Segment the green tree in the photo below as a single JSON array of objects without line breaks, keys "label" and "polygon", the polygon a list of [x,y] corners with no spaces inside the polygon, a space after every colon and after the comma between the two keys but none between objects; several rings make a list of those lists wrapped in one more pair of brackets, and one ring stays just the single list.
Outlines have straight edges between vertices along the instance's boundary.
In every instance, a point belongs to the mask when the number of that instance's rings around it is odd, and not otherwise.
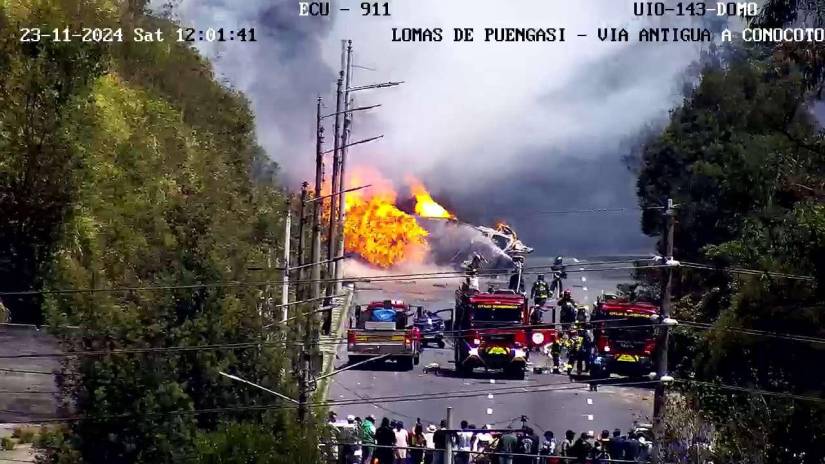
[{"label": "green tree", "polygon": [[[678,328],[674,336],[674,367],[679,376],[823,398],[825,378],[815,367],[825,353],[824,346],[781,337],[763,337],[741,333],[741,328],[825,338],[825,300],[823,293],[824,195],[825,149],[819,129],[808,108],[808,86],[804,69],[792,66],[776,66],[774,50],[739,46],[725,51],[719,65],[706,68],[697,87],[673,113],[668,127],[644,147],[637,189],[642,206],[660,205],[668,197],[679,203],[675,245],[677,259],[813,276],[814,280],[795,280],[683,269],[678,273],[675,310],[677,319],[711,322],[711,329],[702,333],[693,328]],[[715,462],[819,463],[825,456],[825,410],[818,403],[692,387],[682,392],[693,415],[711,426]],[[677,430],[684,418],[672,426],[671,458],[687,463]],[[642,219],[644,232],[660,237],[661,215],[647,212]]]},{"label": "green tree", "polygon": [[[6,300],[16,320],[47,320],[66,351],[79,351],[252,343],[261,341],[262,288],[238,283],[276,279],[273,270],[255,271],[282,242],[284,195],[275,182],[277,168],[254,142],[254,121],[245,97],[215,81],[210,65],[189,45],[170,42],[147,44],[20,43],[15,27],[2,27],[0,47],[0,224],[0,277],[6,290],[82,288],[94,290]],[[291,453],[310,463],[319,451],[299,439],[314,436],[312,428],[297,430],[293,411],[271,395],[224,378],[219,371],[229,371],[287,394],[295,395],[285,344],[237,348],[104,354],[66,358],[58,380],[66,411],[78,418],[52,440],[39,459],[51,463],[178,463],[192,458],[221,463],[250,447],[248,462],[290,462]],[[146,12],[144,0],[33,0],[0,10],[0,26],[26,24],[43,28],[122,24],[125,32],[135,27],[161,27],[170,36],[175,24]],[[277,447],[263,454],[253,450],[268,443],[266,437],[278,437]],[[159,287],[167,289],[118,291],[113,288]],[[205,448],[206,438],[228,446]],[[203,282],[226,285],[199,286]]]}]

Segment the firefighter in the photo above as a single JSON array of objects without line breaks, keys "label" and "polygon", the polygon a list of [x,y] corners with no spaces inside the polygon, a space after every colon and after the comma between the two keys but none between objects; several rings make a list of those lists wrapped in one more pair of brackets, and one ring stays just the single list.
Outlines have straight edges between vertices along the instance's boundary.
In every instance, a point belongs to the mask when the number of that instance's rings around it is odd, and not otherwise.
[{"label": "firefighter", "polygon": [[586,368],[588,365],[586,358],[586,345],[583,331],[579,331],[573,338],[573,344],[570,351],[572,359],[574,359],[577,374],[581,374],[584,366]]},{"label": "firefighter", "polygon": [[555,295],[557,291],[560,293],[562,292],[562,279],[566,279],[567,277],[563,263],[563,258],[559,256],[555,258],[553,265],[551,265],[552,277],[549,290],[551,294]]},{"label": "firefighter", "polygon": [[544,274],[539,274],[536,281],[534,283],[531,288],[531,296],[534,300],[534,304],[537,306],[542,307],[546,302],[549,297],[549,287],[548,283],[544,279]]},{"label": "firefighter", "polygon": [[560,308],[560,315],[559,319],[562,325],[566,325],[562,330],[569,329],[576,320],[576,307],[571,295],[571,291],[567,288],[563,293],[557,304]]},{"label": "firefighter", "polygon": [[553,374],[559,374],[560,362],[560,358],[562,347],[563,341],[556,338],[550,345],[550,353],[552,358],[553,364]]},{"label": "firefighter", "polygon": [[583,338],[575,331],[574,335],[569,338],[567,362],[567,372],[572,378],[572,373],[574,366],[577,368],[577,373],[581,373],[581,367],[580,353],[583,342]]}]

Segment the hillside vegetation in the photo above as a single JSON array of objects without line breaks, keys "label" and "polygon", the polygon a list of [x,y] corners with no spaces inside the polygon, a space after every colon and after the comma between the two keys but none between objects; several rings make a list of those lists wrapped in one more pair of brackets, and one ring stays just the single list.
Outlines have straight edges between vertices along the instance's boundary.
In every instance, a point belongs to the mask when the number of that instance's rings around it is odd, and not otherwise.
[{"label": "hillside vegetation", "polygon": [[[674,254],[679,260],[805,276],[811,279],[795,279],[766,274],[751,275],[687,268],[677,270],[675,317],[684,322],[699,322],[676,330],[670,359],[677,378],[744,387],[749,393],[693,383],[679,384],[669,415],[669,458],[676,462],[696,462],[695,444],[708,444],[714,463],[821,463],[825,457],[825,373],[820,369],[825,349],[825,239],[825,137],[812,112],[822,73],[809,70],[820,65],[789,56],[787,48],[770,49],[736,45],[713,51],[706,57],[699,84],[673,113],[665,131],[648,142],[641,158],[637,188],[642,207],[663,205],[669,197],[678,204]],[[659,237],[663,228],[661,211],[647,210],[641,219],[644,231]],[[807,341],[801,337],[815,337],[821,341]],[[810,399],[792,399],[789,394]],[[759,392],[778,392],[779,396]]]},{"label": "hillside vegetation", "polygon": [[[144,0],[20,0],[0,4],[0,219],[0,291],[94,289],[89,291],[8,296],[2,299],[15,322],[49,323],[67,350],[102,350],[257,342],[260,336],[261,287],[239,285],[106,291],[113,288],[164,287],[204,283],[261,281],[275,278],[272,271],[248,271],[261,266],[283,241],[281,219],[285,198],[272,179],[277,169],[255,144],[253,119],[244,96],[217,83],[208,63],[190,47],[170,40],[160,43],[20,43],[19,27],[86,27],[163,28],[171,38],[173,23],[146,13]],[[66,357],[59,381],[66,412],[72,419],[51,438],[43,462],[125,463],[130,462],[312,462],[313,447],[295,447],[294,414],[271,396],[224,379],[217,372],[228,371],[286,393],[294,393],[288,359],[281,345],[258,347]],[[242,410],[255,405],[273,405],[261,410]]]}]

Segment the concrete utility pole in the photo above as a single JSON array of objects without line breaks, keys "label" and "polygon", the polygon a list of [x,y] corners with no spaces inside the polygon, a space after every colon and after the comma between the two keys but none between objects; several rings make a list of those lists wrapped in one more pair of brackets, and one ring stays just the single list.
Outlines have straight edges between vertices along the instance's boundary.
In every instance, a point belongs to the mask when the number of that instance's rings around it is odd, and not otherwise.
[{"label": "concrete utility pole", "polygon": [[304,290],[306,286],[303,282],[304,270],[304,264],[306,264],[304,260],[304,237],[305,215],[305,206],[308,193],[308,182],[302,182],[301,197],[299,211],[299,226],[297,250],[298,276],[297,276],[299,283],[296,289],[297,299],[300,300],[306,298]]},{"label": "concrete utility pole", "polygon": [[[350,91],[352,56],[352,49],[351,40],[347,41],[345,70],[344,97],[344,119],[340,145],[340,162],[338,191],[339,195],[339,203],[337,223],[341,229],[338,235],[338,244],[337,249],[339,254],[343,254],[345,249],[344,235],[345,195],[345,182],[347,143],[351,131],[352,115],[349,111],[351,106],[350,95]],[[340,293],[342,287],[343,267],[343,263],[335,263],[335,293]]]},{"label": "concrete utility pole", "polygon": [[283,307],[281,320],[283,321],[288,318],[289,288],[290,249],[291,237],[291,211],[289,203],[287,203],[287,214],[285,220],[284,247],[284,267],[282,277],[282,303]]},{"label": "concrete utility pole", "polygon": [[[346,41],[342,39],[341,56],[341,68],[339,72],[336,89],[336,103],[333,142],[333,163],[332,184],[331,193],[338,193],[340,178],[339,172],[340,168],[340,151],[339,151],[341,136],[341,124],[342,88],[344,79],[346,51]],[[330,210],[328,234],[328,254],[327,258],[330,260],[336,256],[337,232],[336,226],[337,212],[336,206],[339,202],[338,195],[330,197]],[[325,293],[329,296],[335,293],[335,283],[333,279],[336,274],[336,262],[330,261],[328,265],[328,270],[327,275],[330,280]]]},{"label": "concrete utility pole", "polygon": [[300,354],[300,363],[298,383],[299,383],[298,414],[298,419],[301,424],[306,424],[307,414],[307,406],[309,394],[310,374],[310,361],[311,355],[309,348],[312,342],[312,322],[315,318],[311,315],[307,313],[304,328],[304,340]]},{"label": "concrete utility pole", "polygon": [[[451,437],[448,433],[445,449],[444,464],[453,464],[454,461],[453,456],[452,435]],[[453,430],[452,411],[452,407],[448,407],[446,419],[447,423],[447,430]]]},{"label": "concrete utility pole", "polygon": [[672,199],[668,199],[665,212],[666,220],[666,251],[665,262],[667,266],[664,270],[663,293],[661,307],[660,331],[656,343],[657,354],[656,359],[656,373],[659,380],[655,388],[654,399],[654,418],[653,422],[654,446],[652,460],[655,464],[661,462],[662,441],[664,437],[664,420],[666,401],[665,382],[668,378],[668,348],[671,319],[671,309],[673,266],[674,231],[675,225],[675,206]]},{"label": "concrete utility pole", "polygon": [[320,287],[321,267],[319,263],[320,259],[321,238],[320,221],[320,213],[323,206],[323,202],[319,201],[321,194],[321,188],[323,181],[323,128],[321,124],[321,97],[317,97],[316,114],[316,169],[314,191],[314,200],[312,223],[312,240],[311,261],[313,265],[311,269],[312,290],[311,294],[311,298],[318,298],[320,295]]}]

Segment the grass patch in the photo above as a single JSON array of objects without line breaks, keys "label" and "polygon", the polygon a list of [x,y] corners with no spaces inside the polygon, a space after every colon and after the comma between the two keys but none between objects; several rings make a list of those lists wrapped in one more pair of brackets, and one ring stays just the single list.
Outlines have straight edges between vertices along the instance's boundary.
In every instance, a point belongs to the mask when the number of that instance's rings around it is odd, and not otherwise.
[{"label": "grass patch", "polygon": [[38,434],[38,428],[34,427],[19,427],[14,430],[12,436],[13,438],[17,438],[20,444],[29,443],[33,443],[34,439]]},{"label": "grass patch", "polygon": [[15,440],[9,437],[3,437],[0,441],[0,448],[7,451],[13,450],[15,447]]}]

